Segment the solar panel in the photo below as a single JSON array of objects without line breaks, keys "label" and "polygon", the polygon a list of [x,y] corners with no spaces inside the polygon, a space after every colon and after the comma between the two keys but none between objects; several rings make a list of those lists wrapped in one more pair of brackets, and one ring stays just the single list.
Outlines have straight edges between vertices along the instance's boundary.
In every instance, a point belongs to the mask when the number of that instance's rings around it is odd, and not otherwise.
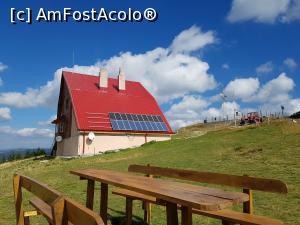
[{"label": "solar panel", "polygon": [[118,130],[139,131],[161,131],[165,132],[168,131],[168,128],[160,115],[151,115],[137,114],[113,113],[109,113],[109,116],[113,130]]}]

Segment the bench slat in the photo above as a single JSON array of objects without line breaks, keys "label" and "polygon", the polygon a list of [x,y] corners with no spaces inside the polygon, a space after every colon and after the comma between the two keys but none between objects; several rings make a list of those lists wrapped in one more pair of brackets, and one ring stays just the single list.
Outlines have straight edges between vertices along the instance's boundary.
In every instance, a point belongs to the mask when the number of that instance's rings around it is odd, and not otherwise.
[{"label": "bench slat", "polygon": [[34,197],[29,201],[32,206],[42,215],[49,221],[47,222],[51,222],[53,221],[52,212],[50,205],[49,205],[37,197]]},{"label": "bench slat", "polygon": [[19,175],[15,174],[13,179],[14,183],[15,206],[16,210],[17,220],[17,224],[29,224],[29,216],[37,213],[23,212],[22,197],[22,187],[35,195],[29,202],[36,210],[38,214],[40,214],[48,220],[49,224],[55,224],[60,225],[64,224],[73,225],[104,225],[103,221],[99,215],[91,210],[64,196],[64,195],[48,186],[37,181],[29,177]]},{"label": "bench slat", "polygon": [[104,225],[104,224],[101,218],[98,214],[76,202],[68,198],[65,198],[65,205],[66,213],[68,216],[68,221],[74,224],[75,225],[87,225],[85,224],[94,225]]},{"label": "bench slat", "polygon": [[[192,213],[195,214],[206,216],[217,219],[223,220],[234,223],[238,224],[249,225],[283,225],[283,222],[279,220],[273,219],[267,217],[247,214],[248,213],[242,213],[230,210],[207,211],[206,211],[194,209],[193,208]],[[149,202],[156,204],[162,204],[154,198],[150,196],[142,194],[132,191],[124,189],[116,189],[111,193],[116,194],[122,196],[131,198],[135,200],[139,200]]]},{"label": "bench slat", "polygon": [[254,215],[252,213],[252,215],[245,213],[238,212],[230,210],[209,211],[205,211],[194,209],[191,211],[195,214],[206,216],[227,221],[238,224],[247,225],[285,225],[282,221],[262,216]]},{"label": "bench slat", "polygon": [[139,173],[150,174],[156,176],[161,176],[191,181],[213,184],[221,185],[225,185],[235,187],[240,187],[254,190],[258,190],[262,191],[280,193],[286,193],[288,192],[286,184],[279,180],[273,179],[258,178],[247,176],[242,176],[223,174],[217,173],[188,170],[169,168],[165,168],[152,166],[134,165],[130,165],[128,169],[129,172],[134,172]]},{"label": "bench slat", "polygon": [[26,176],[20,176],[20,185],[33,194],[42,199],[47,203],[49,204],[51,203],[57,198],[62,195],[61,193],[55,190],[50,187],[35,180]]}]

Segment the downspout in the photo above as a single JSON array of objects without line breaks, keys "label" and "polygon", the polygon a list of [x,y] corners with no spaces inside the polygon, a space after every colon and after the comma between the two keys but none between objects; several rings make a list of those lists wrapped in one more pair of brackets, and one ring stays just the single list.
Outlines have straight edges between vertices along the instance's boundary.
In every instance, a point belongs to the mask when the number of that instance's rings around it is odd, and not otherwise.
[{"label": "downspout", "polygon": [[147,143],[147,134],[145,134],[145,143]]}]

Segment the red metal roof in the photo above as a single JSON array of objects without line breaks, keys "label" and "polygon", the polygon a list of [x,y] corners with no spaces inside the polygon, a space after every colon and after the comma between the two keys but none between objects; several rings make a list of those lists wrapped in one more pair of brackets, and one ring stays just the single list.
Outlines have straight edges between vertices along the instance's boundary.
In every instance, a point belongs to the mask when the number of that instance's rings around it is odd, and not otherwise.
[{"label": "red metal roof", "polygon": [[[153,96],[145,89],[141,83],[126,80],[126,90],[122,91],[118,91],[118,79],[108,78],[108,87],[99,89],[98,85],[99,77],[95,76],[63,71],[63,78],[65,81],[70,94],[78,129],[84,131],[100,131],[109,132],[113,131],[110,122],[108,114],[110,112],[155,115],[160,115],[168,127],[168,132],[157,132],[160,133],[173,133],[172,129]],[[158,133],[156,132],[146,132],[149,133]]]}]

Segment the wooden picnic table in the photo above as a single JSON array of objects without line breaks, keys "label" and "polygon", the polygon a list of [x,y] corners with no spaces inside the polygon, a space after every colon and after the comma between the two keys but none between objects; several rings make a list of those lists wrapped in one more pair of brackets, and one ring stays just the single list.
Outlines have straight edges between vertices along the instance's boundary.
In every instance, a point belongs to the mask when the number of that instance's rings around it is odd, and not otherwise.
[{"label": "wooden picnic table", "polygon": [[174,181],[158,179],[152,179],[148,177],[133,174],[126,172],[120,172],[108,170],[89,169],[75,170],[70,171],[71,174],[78,175],[82,179],[88,180],[86,206],[91,209],[93,209],[93,205],[95,182],[101,182],[100,214],[105,224],[107,224],[108,185],[112,185],[152,196],[162,201],[166,204],[167,212],[167,225],[178,225],[177,205],[181,205],[182,209],[182,216],[186,218],[184,223],[187,225],[192,225],[192,209],[212,211],[223,209],[231,206],[235,204],[239,204],[244,202],[249,201],[249,195],[244,193],[224,191],[220,189],[205,187]]}]

